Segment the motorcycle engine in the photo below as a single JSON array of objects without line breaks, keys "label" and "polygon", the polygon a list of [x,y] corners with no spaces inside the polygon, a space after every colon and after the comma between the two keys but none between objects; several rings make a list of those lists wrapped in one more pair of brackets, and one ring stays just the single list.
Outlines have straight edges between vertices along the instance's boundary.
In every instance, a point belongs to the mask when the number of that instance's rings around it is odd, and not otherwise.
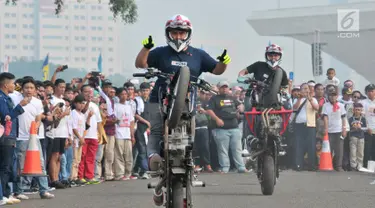
[{"label": "motorcycle engine", "polygon": [[280,115],[272,114],[270,115],[269,116],[269,134],[275,136],[279,136],[280,132],[282,128],[282,123],[283,121],[281,116]]}]

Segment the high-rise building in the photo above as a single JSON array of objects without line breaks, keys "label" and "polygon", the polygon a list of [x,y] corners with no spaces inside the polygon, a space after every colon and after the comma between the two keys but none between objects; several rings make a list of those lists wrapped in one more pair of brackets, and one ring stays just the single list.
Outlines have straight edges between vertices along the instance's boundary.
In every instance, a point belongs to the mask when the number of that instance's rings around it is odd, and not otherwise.
[{"label": "high-rise building", "polygon": [[23,60],[27,61],[36,60],[42,60],[48,53],[50,58],[50,62],[57,64],[68,64],[70,68],[75,68],[89,70],[97,70],[97,65],[99,54],[102,54],[103,71],[108,74],[120,71],[121,66],[121,62],[119,58],[119,22],[115,22],[111,11],[109,10],[108,1],[88,0],[79,3],[75,0],[69,0],[64,2],[63,12],[58,16],[55,15],[55,6],[51,0],[18,0],[17,6],[10,4],[5,7],[5,0],[0,0],[0,57],[10,56],[12,61]]}]

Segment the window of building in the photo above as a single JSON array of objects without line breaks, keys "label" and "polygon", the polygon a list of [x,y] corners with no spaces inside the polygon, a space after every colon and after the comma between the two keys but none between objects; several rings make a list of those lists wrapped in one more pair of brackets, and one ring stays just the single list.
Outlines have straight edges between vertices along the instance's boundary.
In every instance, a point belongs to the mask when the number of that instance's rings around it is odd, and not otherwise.
[{"label": "window of building", "polygon": [[80,16],[81,21],[82,20],[85,20],[85,16]]},{"label": "window of building", "polygon": [[35,5],[33,4],[30,4],[28,5],[30,9],[31,8]]},{"label": "window of building", "polygon": [[65,61],[69,61],[69,57],[65,57]]},{"label": "window of building", "polygon": [[92,41],[96,41],[98,39],[96,37],[92,37]]},{"label": "window of building", "polygon": [[[33,23],[32,25],[31,23],[29,26],[30,29],[33,29],[34,27]],[[60,27],[59,26],[59,28],[60,28]]]},{"label": "window of building", "polygon": [[102,6],[98,6],[98,10],[101,10],[102,8]]},{"label": "window of building", "polygon": [[30,51],[31,50],[34,50],[34,46],[29,46]]},{"label": "window of building", "polygon": [[27,24],[23,24],[23,28],[25,29],[29,27],[28,26]]},{"label": "window of building", "polygon": [[85,9],[85,5],[81,5],[80,8],[81,9]]},{"label": "window of building", "polygon": [[109,62],[113,62],[113,58],[109,58],[109,60],[108,58]]},{"label": "window of building", "polygon": [[6,29],[7,28],[10,28],[10,24],[5,24]]},{"label": "window of building", "polygon": [[10,45],[6,45],[5,47],[6,49],[10,49]]},{"label": "window of building", "polygon": [[43,36],[43,39],[56,40],[61,40],[64,38],[61,36],[54,36],[50,35],[52,36]]},{"label": "window of building", "polygon": [[34,39],[34,36],[33,35],[29,35],[29,39]]},{"label": "window of building", "polygon": [[85,59],[87,58],[83,57],[82,56],[81,61],[85,62],[87,60]]},{"label": "window of building", "polygon": [[98,37],[98,41],[102,41],[102,37]]},{"label": "window of building", "polygon": [[12,13],[12,17],[16,18],[15,17],[17,16],[16,13]]},{"label": "window of building", "polygon": [[23,46],[24,51],[25,50],[28,50],[28,46]]},{"label": "window of building", "polygon": [[110,30],[108,31],[113,31],[113,28],[111,27],[107,28]]},{"label": "window of building", "polygon": [[113,52],[113,48],[108,48],[108,51]]},{"label": "window of building", "polygon": [[23,3],[22,5],[25,9],[28,5],[26,3]]},{"label": "window of building", "polygon": [[77,36],[75,36],[75,40],[78,41],[79,39],[79,37]]},{"label": "window of building", "polygon": [[97,58],[96,57],[92,57],[92,61],[96,62],[97,60]]},{"label": "window of building", "polygon": [[16,24],[12,24],[11,26],[12,28],[16,28]]},{"label": "window of building", "polygon": [[30,14],[29,16],[30,18],[34,18],[34,14]]},{"label": "window of building", "polygon": [[79,30],[79,26],[74,26],[75,31],[76,30]]},{"label": "window of building", "polygon": [[114,40],[112,39],[114,38],[110,37],[107,39],[112,42]]},{"label": "window of building", "polygon": [[65,47],[59,46],[44,46],[43,49],[50,50],[61,50]]},{"label": "window of building", "polygon": [[92,5],[91,8],[92,10],[96,10],[96,6],[94,5]]},{"label": "window of building", "polygon": [[78,14],[77,16],[76,14],[74,17],[75,20],[78,20],[79,18]]},{"label": "window of building", "polygon": [[74,5],[74,9],[78,9],[80,7],[78,5]]},{"label": "window of building", "polygon": [[85,26],[81,26],[80,29],[82,30],[86,30],[86,27]]},{"label": "window of building", "polygon": [[65,36],[65,40],[69,40],[69,37],[67,36]]},{"label": "window of building", "polygon": [[83,41],[87,40],[85,39],[87,38],[83,36],[82,35],[80,39]]},{"label": "window of building", "polygon": [[12,39],[16,39],[17,37],[14,33],[12,36]]},{"label": "window of building", "polygon": [[96,20],[97,17],[95,16],[91,16],[91,20]]},{"label": "window of building", "polygon": [[29,16],[27,14],[23,14],[23,18],[27,18]]},{"label": "window of building", "polygon": [[76,57],[75,60],[75,62],[79,62],[80,58]]},{"label": "window of building", "polygon": [[7,33],[5,36],[6,39],[9,39],[10,37],[9,33],[8,35]]},{"label": "window of building", "polygon": [[92,50],[94,53],[96,51],[96,47],[93,47]]},{"label": "window of building", "polygon": [[61,25],[56,25],[46,24],[42,26],[42,28],[47,29],[60,29],[64,27]]},{"label": "window of building", "polygon": [[92,30],[96,31],[96,27],[94,26],[92,26],[91,29]]},{"label": "window of building", "polygon": [[23,35],[23,39],[28,39],[28,35]]},{"label": "window of building", "polygon": [[98,29],[100,31],[102,31],[102,27],[99,26]]},{"label": "window of building", "polygon": [[98,16],[98,20],[103,20],[103,17],[102,16]]},{"label": "window of building", "polygon": [[10,16],[10,13],[4,13],[6,14],[3,16],[8,17]]},{"label": "window of building", "polygon": [[65,29],[68,30],[69,28],[69,26],[65,26]]},{"label": "window of building", "polygon": [[12,45],[12,49],[17,49],[17,46],[16,45]]},{"label": "window of building", "polygon": [[80,47],[81,51],[85,52],[86,51],[86,47],[81,47],[81,49]]}]

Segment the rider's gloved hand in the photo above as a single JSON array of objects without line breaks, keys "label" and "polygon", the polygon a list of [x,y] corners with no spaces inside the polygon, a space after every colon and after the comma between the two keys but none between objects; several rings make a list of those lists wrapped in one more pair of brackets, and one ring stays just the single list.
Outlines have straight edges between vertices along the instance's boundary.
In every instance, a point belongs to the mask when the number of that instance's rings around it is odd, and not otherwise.
[{"label": "rider's gloved hand", "polygon": [[227,51],[225,48],[222,54],[223,55],[218,56],[217,59],[221,62],[225,64],[229,64],[231,61],[231,59],[227,53]]},{"label": "rider's gloved hand", "polygon": [[151,35],[150,36],[142,41],[143,46],[147,49],[150,49],[154,47],[154,42]]}]

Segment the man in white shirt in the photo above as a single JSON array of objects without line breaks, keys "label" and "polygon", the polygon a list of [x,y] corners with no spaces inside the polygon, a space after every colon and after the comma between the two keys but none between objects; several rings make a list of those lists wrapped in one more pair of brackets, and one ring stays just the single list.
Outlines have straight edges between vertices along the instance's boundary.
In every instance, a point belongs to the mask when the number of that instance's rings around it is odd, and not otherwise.
[{"label": "man in white shirt", "polygon": [[55,118],[59,120],[59,123],[51,130],[52,135],[47,135],[52,138],[53,138],[51,154],[49,164],[49,173],[51,181],[51,187],[54,187],[58,189],[62,189],[66,186],[59,181],[60,163],[61,155],[64,153],[66,140],[69,136],[68,121],[68,117],[66,117],[70,115],[70,107],[66,107],[63,98],[64,92],[65,94],[66,85],[65,81],[61,79],[57,79],[54,84],[55,84],[54,94],[50,102],[54,109],[59,108],[61,111],[60,115]]},{"label": "man in white shirt", "polygon": [[[42,115],[44,111],[42,102],[35,97],[36,93],[36,82],[32,79],[25,79],[22,85],[23,97],[27,97],[31,98],[30,103],[23,107],[26,112],[18,116],[19,124],[19,134],[17,140],[16,146],[17,160],[19,165],[18,169],[22,174],[25,163],[25,157],[30,137],[30,127],[32,122],[36,121],[39,127],[39,131],[43,131],[41,121]],[[54,195],[47,192],[48,188],[48,181],[47,177],[36,177],[37,181],[39,185],[39,191],[41,199],[49,199],[54,198]],[[14,183],[14,194],[16,198],[23,200],[28,199],[27,195],[22,194],[23,190],[22,183],[27,177],[21,177],[17,183]],[[42,152],[41,145],[38,138],[38,146],[40,158],[40,163],[42,167],[43,174],[46,174],[44,159]],[[31,181],[32,177],[28,180]]]},{"label": "man in white shirt", "polygon": [[374,84],[370,84],[365,87],[365,91],[368,98],[361,101],[360,102],[362,103],[363,107],[364,114],[367,122],[367,126],[368,128],[366,133],[365,134],[365,139],[364,156],[363,163],[364,167],[367,167],[367,164],[369,160],[375,160],[375,86]]},{"label": "man in white shirt", "polygon": [[128,95],[127,89],[122,88],[118,90],[117,94],[120,98],[120,102],[115,104],[114,108],[114,112],[116,117],[118,121],[116,125],[116,132],[115,136],[116,140],[115,145],[115,162],[114,160],[115,169],[114,171],[116,180],[124,180],[135,179],[135,177],[132,177],[131,174],[133,163],[132,147],[135,142],[134,133],[134,114],[132,109],[130,105],[126,102]]},{"label": "man in white shirt", "polygon": [[325,128],[328,133],[330,142],[331,152],[334,153],[334,168],[339,172],[343,171],[342,165],[343,159],[344,138],[345,138],[347,133],[346,126],[346,113],[345,106],[341,103],[337,101],[338,96],[336,88],[328,92],[328,98],[329,102],[326,102],[323,106],[322,114],[323,114],[325,124]]},{"label": "man in white shirt", "polygon": [[[85,107],[85,112],[84,112],[86,119],[90,119],[90,126],[87,130],[87,133],[85,137],[85,143],[82,149],[82,154],[81,161],[79,165],[78,178],[84,181],[86,180],[89,184],[96,184],[100,182],[94,178],[96,152],[98,148],[98,129],[99,125],[102,121],[102,120],[99,108],[95,103],[91,102],[93,95],[93,88],[88,85],[84,85],[81,89],[82,93],[85,98],[86,102],[88,102]],[[91,111],[94,116],[89,117]]]}]

